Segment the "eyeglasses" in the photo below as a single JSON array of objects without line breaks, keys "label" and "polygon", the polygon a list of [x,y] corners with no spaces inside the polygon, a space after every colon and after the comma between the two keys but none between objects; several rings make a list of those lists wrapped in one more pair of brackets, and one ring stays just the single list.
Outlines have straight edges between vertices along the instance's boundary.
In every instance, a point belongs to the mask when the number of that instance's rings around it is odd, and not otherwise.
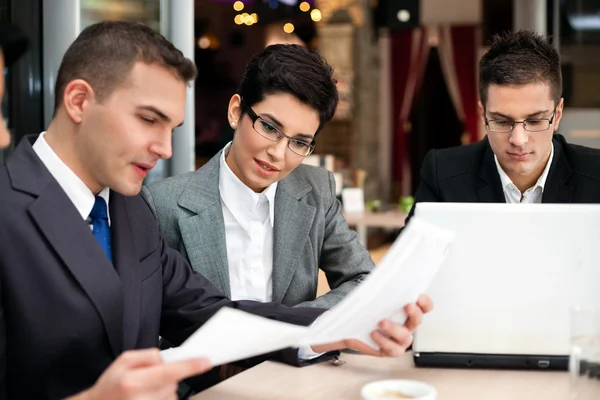
[{"label": "eyeglasses", "polygon": [[251,107],[247,106],[242,98],[242,102],[246,107],[249,116],[252,121],[253,128],[258,134],[267,139],[274,142],[277,142],[284,138],[284,137],[288,139],[288,149],[298,155],[305,157],[310,155],[313,151],[315,146],[315,142],[314,140],[310,143],[302,140],[293,138],[284,134],[271,123],[258,116]]},{"label": "eyeglasses", "polygon": [[511,132],[516,124],[522,123],[525,130],[531,132],[539,132],[548,130],[552,124],[556,115],[556,107],[551,118],[542,118],[528,119],[521,121],[512,121],[507,119],[489,120],[484,116],[486,128],[490,131],[502,133]]}]

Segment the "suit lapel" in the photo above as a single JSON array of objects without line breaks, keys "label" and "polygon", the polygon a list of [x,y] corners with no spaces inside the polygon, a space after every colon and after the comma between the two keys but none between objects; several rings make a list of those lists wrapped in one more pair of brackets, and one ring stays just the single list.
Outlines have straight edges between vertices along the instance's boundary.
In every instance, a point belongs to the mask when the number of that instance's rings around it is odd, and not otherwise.
[{"label": "suit lapel", "polygon": [[110,197],[111,231],[111,237],[113,252],[113,257],[116,269],[120,277],[124,290],[123,327],[124,336],[123,339],[123,350],[127,350],[134,349],[138,336],[140,312],[141,287],[139,258],[135,251],[133,239],[133,230],[132,230],[127,209],[127,201],[125,197],[117,193],[111,191]]},{"label": "suit lapel", "polygon": [[312,190],[312,186],[292,172],[289,176],[279,182],[275,199],[274,224],[273,239],[273,302],[281,303],[291,283],[298,261],[304,250],[316,212],[316,208],[299,201],[305,195]]},{"label": "suit lapel", "polygon": [[571,174],[571,168],[564,154],[564,150],[562,145],[555,134],[553,141],[554,147],[554,154],[552,162],[543,192],[542,201],[544,203],[571,203],[572,188],[566,184]]},{"label": "suit lapel", "polygon": [[222,150],[204,166],[194,173],[193,178],[189,180],[178,201],[180,206],[196,214],[180,220],[179,225],[183,242],[185,246],[189,260],[194,270],[199,272],[212,282],[218,288],[229,297],[231,296],[224,221],[219,191],[219,161]]},{"label": "suit lapel", "polygon": [[[34,183],[27,190],[38,197],[29,208],[30,215],[50,245],[88,296],[96,308],[105,328],[110,344],[115,355],[121,353],[123,346],[123,287],[115,269],[96,241],[87,223],[82,218],[60,186],[51,176],[28,144],[27,151],[36,164],[32,169],[28,163],[18,165],[19,154],[15,153],[16,160],[13,166],[20,169],[17,180],[21,183],[26,182]],[[36,170],[41,171],[42,177],[28,176]],[[35,187],[35,184],[45,180],[46,184]],[[54,267],[49,262],[48,268]]]},{"label": "suit lapel", "polygon": [[[51,175],[32,149],[32,145],[37,138],[37,134],[24,138],[7,164],[8,169],[14,189],[29,193],[36,198],[28,208],[32,219],[55,253],[62,261],[94,305],[104,325],[110,344],[115,356],[122,352],[123,344],[123,289],[116,271],[95,239],[88,225],[82,218],[58,183]],[[57,265],[52,265],[49,255],[47,268],[57,268],[56,274],[62,272]]]},{"label": "suit lapel", "polygon": [[477,189],[479,202],[498,203],[503,203],[506,201],[504,195],[503,189],[494,159],[493,152],[490,147],[486,137],[485,139],[486,145],[482,159],[479,175],[481,179],[480,183]]}]

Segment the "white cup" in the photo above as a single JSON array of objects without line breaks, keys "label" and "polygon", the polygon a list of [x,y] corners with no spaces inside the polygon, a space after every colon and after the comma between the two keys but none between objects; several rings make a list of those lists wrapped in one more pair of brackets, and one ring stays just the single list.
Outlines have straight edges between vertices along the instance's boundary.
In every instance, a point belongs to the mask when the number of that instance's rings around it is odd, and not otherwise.
[{"label": "white cup", "polygon": [[400,399],[423,400],[437,400],[437,391],[433,386],[420,381],[408,380],[398,380],[385,380],[372,382],[364,386],[360,392],[364,400],[395,400]]},{"label": "white cup", "polygon": [[575,400],[598,400],[600,391],[600,374],[598,374],[598,369],[600,365],[600,308],[592,307],[571,307],[571,347],[569,368],[571,376],[571,398]]}]

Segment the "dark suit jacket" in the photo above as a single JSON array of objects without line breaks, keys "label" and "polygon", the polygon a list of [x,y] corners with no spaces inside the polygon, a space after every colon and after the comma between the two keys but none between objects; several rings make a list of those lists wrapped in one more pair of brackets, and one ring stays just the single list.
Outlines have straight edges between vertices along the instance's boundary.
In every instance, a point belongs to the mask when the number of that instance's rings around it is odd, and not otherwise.
[{"label": "dark suit jacket", "polygon": [[[117,356],[125,350],[156,347],[159,335],[178,345],[223,306],[238,308],[274,319],[305,325],[310,323],[323,311],[318,309],[289,309],[280,305],[244,301],[232,302],[201,275],[194,273],[180,254],[167,246],[159,233],[154,215],[141,196],[125,197],[114,192],[110,193],[111,232],[114,266],[107,259],[90,230],[67,196],[31,148],[36,137],[25,137],[5,167],[0,167],[0,398],[29,399],[62,398],[90,387]],[[279,353],[280,358],[291,363],[297,362],[297,352],[289,349]]]},{"label": "dark suit jacket", "polygon": [[[421,170],[421,181],[415,196],[415,204],[419,202],[487,202],[504,203],[505,199],[502,186],[495,162],[493,152],[486,137],[482,141],[469,145],[440,150],[431,150],[424,159]],[[554,154],[543,192],[542,203],[600,203],[600,150],[567,143],[563,136],[557,134],[553,136]],[[406,221],[413,217],[414,205]]]}]

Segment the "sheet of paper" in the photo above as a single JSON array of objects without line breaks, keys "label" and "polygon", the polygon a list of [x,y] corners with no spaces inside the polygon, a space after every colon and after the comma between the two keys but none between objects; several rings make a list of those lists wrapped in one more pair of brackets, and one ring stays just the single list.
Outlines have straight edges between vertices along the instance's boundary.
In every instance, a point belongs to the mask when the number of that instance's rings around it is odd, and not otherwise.
[{"label": "sheet of paper", "polygon": [[376,348],[376,344],[369,337],[381,319],[390,318],[402,325],[407,317],[402,310],[405,305],[415,302],[420,294],[425,292],[446,255],[454,237],[454,233],[437,227],[414,216],[381,262],[363,282],[337,305],[321,316],[309,328],[271,320],[230,308],[223,308],[179,347],[162,352],[165,361],[174,361],[196,357],[207,357],[215,366],[290,347],[329,343],[345,339],[358,339]]},{"label": "sheet of paper", "polygon": [[378,322],[385,318],[389,318],[402,325],[407,317],[402,310],[405,305],[415,302],[420,294],[425,292],[445,257],[454,238],[454,233],[437,227],[414,217],[379,264],[359,286],[328,312],[321,316],[310,328],[308,333],[301,340],[300,344],[323,344],[351,338],[358,339],[376,348],[369,334],[377,328]]},{"label": "sheet of paper", "polygon": [[181,346],[161,352],[163,359],[168,362],[200,357],[208,358],[214,366],[216,366],[294,346],[307,331],[307,327],[285,323],[261,317],[232,308],[222,308],[205,324],[190,336]]}]

